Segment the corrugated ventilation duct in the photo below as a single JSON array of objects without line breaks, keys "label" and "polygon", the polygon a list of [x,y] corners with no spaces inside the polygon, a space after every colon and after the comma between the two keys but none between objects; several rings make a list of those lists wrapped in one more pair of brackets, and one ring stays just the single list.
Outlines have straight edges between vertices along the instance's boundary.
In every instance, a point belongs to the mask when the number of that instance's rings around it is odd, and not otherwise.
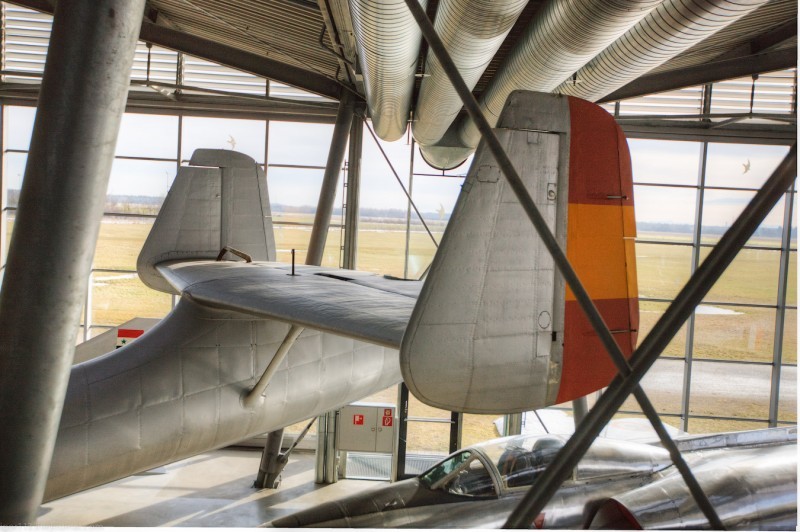
[{"label": "corrugated ventilation duct", "polygon": [[575,84],[571,80],[563,83],[555,90],[560,93],[573,95],[589,100],[594,101],[614,91],[683,52],[764,4],[768,0],[669,0],[654,10],[632,29],[577,72]]},{"label": "corrugated ventilation duct", "polygon": [[[517,73],[521,59],[510,59],[485,93],[482,103],[488,118],[494,123],[492,111],[486,112],[490,99],[501,102],[494,112],[499,112],[507,94],[514,89],[548,90],[576,96],[594,101],[628,83],[695,45],[764,4],[768,0],[665,0],[617,40],[577,71],[575,84],[572,80],[572,71],[565,76],[557,87],[524,85],[522,76]],[[588,37],[580,32],[607,30],[605,23],[599,23],[597,17],[587,19],[585,15],[581,18],[590,25],[545,38],[528,31],[530,37],[538,42],[539,52],[531,46],[528,39],[524,39],[512,53],[514,57],[527,55],[521,48],[530,49],[540,62],[533,72],[545,73],[568,58],[562,52],[554,56],[552,51],[542,53],[542,47],[560,36],[559,47],[575,51],[581,48],[571,48]],[[449,131],[445,138],[455,137],[457,143],[466,147],[460,149],[431,147],[424,151],[429,162],[452,166],[464,160],[476,147],[480,137],[473,123],[468,119],[456,124],[457,132]],[[558,20],[558,26],[564,25],[553,11],[558,7],[563,8],[571,2],[557,0],[547,6],[546,11],[534,24],[543,32],[554,31],[552,25]],[[621,9],[620,2],[584,2],[580,6],[592,6],[605,12],[612,4]],[[517,85],[508,85],[508,78],[519,80]],[[529,64],[533,57],[523,63]],[[577,11],[572,4],[571,10]]]},{"label": "corrugated ventilation duct", "polygon": [[[403,0],[350,0],[350,8],[356,40],[360,65],[364,80],[367,103],[376,133],[382,140],[391,141],[399,139],[406,131],[422,34]],[[423,9],[427,6],[427,0],[418,0]]]},{"label": "corrugated ventilation duct", "polygon": [[[546,5],[530,25],[484,93],[480,103],[489,122],[494,125],[509,94],[518,89],[550,91],[617,39],[656,6],[662,0],[553,0]],[[453,167],[463,161],[477,146],[480,136],[470,122],[467,128],[452,127],[439,145],[426,145],[421,141],[423,154],[428,162],[439,168]],[[417,118],[423,121],[423,110],[418,105]]]},{"label": "corrugated ventilation duct", "polygon": [[[527,0],[443,0],[438,7],[435,23],[435,29],[445,45],[467,86],[473,89],[527,3]],[[435,55],[429,51],[425,62],[425,76],[421,84],[416,107],[413,131],[416,141],[424,146],[438,142],[455,119],[463,105]]]}]

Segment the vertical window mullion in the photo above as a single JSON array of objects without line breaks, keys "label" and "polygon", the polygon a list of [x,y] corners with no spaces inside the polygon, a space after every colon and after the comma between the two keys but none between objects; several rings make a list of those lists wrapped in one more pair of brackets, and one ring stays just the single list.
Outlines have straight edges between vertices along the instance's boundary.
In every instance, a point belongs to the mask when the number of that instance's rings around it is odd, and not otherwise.
[{"label": "vertical window mullion", "polygon": [[[703,142],[700,147],[701,153],[700,162],[698,170],[698,180],[696,196],[696,203],[690,275],[694,274],[700,264],[703,212],[705,185],[705,176],[708,151],[708,142]],[[681,411],[682,425],[681,429],[688,432],[688,428],[690,405],[692,369],[695,323],[695,313],[693,312],[687,321],[686,340],[684,355],[685,361],[682,394]]]},{"label": "vertical window mullion", "polygon": [[[701,155],[698,169],[696,201],[691,263],[690,268],[690,275],[694,275],[700,263],[704,199],[708,150],[708,142],[702,142],[700,147]],[[690,408],[693,351],[694,347],[695,313],[693,312],[687,322],[686,340],[684,356],[685,360],[681,407],[681,429],[688,432]],[[712,84],[706,84],[703,90],[703,102],[701,110],[701,115],[709,114],[710,110],[712,93]]]}]

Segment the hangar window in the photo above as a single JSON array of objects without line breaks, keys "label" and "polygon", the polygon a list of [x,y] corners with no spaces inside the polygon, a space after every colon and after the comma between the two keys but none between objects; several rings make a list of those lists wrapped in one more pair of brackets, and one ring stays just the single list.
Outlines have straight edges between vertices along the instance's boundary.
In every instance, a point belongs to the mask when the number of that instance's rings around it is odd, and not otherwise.
[{"label": "hangar window", "polygon": [[[640,298],[640,343],[691,276],[788,151],[788,146],[760,140],[781,129],[775,113],[791,113],[793,88],[796,72],[792,70],[757,79],[752,114],[744,118],[740,112],[750,113],[751,78],[705,86],[704,107],[697,117],[714,126],[705,134],[669,135],[671,121],[663,120],[659,127],[641,127],[637,119],[620,117],[629,137],[644,137],[629,140],[633,162],[638,237],[636,243]],[[742,427],[759,419],[772,423],[795,422],[796,386],[784,376],[794,374],[796,362],[796,227],[796,192],[792,189],[780,200],[664,352],[663,357],[645,380],[654,402],[683,429],[698,432],[721,426],[711,411],[727,419],[730,427]],[[718,140],[712,130],[739,123],[751,126],[754,135],[736,142]],[[748,378],[748,383],[722,392],[717,390],[720,375]],[[657,381],[660,374],[683,380],[685,387],[665,387]],[[765,395],[757,401],[751,396],[755,382],[762,382]],[[789,389],[776,388],[769,393],[769,382],[788,383]],[[639,412],[634,400],[625,405],[627,415]],[[736,408],[729,408],[715,401],[725,395]],[[773,113],[764,120],[756,119],[760,114]],[[681,141],[657,139],[660,134]]]}]

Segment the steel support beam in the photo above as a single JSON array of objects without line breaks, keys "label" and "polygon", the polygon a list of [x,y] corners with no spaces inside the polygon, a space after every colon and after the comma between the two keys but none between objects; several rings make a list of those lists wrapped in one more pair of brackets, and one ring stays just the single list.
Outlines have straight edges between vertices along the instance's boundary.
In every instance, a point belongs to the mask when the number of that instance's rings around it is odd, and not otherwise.
[{"label": "steel support beam", "polygon": [[[770,145],[782,145],[789,146],[794,143],[797,137],[797,130],[795,125],[772,126],[764,124],[737,124],[722,128],[711,128],[709,123],[695,119],[694,122],[668,119],[656,120],[630,120],[625,117],[618,120],[627,138],[724,143]],[[787,117],[794,116],[787,113]]]},{"label": "steel support beam", "polygon": [[600,99],[598,103],[610,102],[698,85],[721,81],[734,78],[791,68],[797,66],[797,47],[767,52],[749,56],[722,60],[660,73],[643,76]]},{"label": "steel support beam", "polygon": [[572,401],[573,418],[575,426],[579,425],[586,415],[589,409],[588,406],[588,398],[585,396]]},{"label": "steel support beam", "polygon": [[[139,31],[138,38],[146,42],[221,64],[246,72],[283,83],[336,100],[340,99],[343,89],[339,82],[321,74],[288,64],[217,42],[146,21],[143,21]],[[53,2],[46,0],[12,0],[11,3],[46,13],[53,14]]]},{"label": "steel support beam", "polygon": [[780,263],[778,281],[777,308],[775,320],[775,330],[773,344],[773,364],[771,376],[771,386],[769,412],[769,418],[768,422],[770,427],[776,427],[779,419],[779,410],[781,375],[782,371],[786,312],[787,291],[791,259],[791,239],[795,193],[793,186],[786,194],[784,205],[784,216]]},{"label": "steel support beam", "polygon": [[451,454],[455,452],[462,447],[463,413],[457,412],[451,412],[451,416],[448,453]]},{"label": "steel support beam", "polygon": [[[321,258],[331,214],[344,154],[349,136],[350,163],[348,167],[345,231],[345,247],[344,268],[355,268],[355,236],[353,232],[357,233],[358,205],[358,183],[360,179],[361,137],[361,119],[353,119],[356,113],[355,102],[347,96],[343,95],[338,112],[326,168],[325,176],[311,238],[311,241],[323,239],[318,251],[313,251]],[[338,416],[336,411],[330,411],[318,417],[316,470],[315,483],[334,483],[338,480],[336,458],[336,437]],[[320,218],[322,208],[327,209],[327,214]],[[312,249],[309,245],[309,257],[312,257]],[[321,204],[326,201],[330,203],[327,207]],[[350,213],[352,204],[355,212]],[[314,231],[320,232],[315,238]]]},{"label": "steel support beam", "polygon": [[6,135],[5,128],[5,106],[0,104],[0,155],[3,159],[0,163],[0,284],[2,282],[6,259],[7,219],[7,200],[8,180],[5,174],[6,165],[5,164],[5,139]]},{"label": "steel support beam", "polygon": [[[158,93],[138,91],[130,94],[126,106],[126,112],[145,114],[173,114],[177,115],[222,118],[274,120],[315,123],[334,123],[337,109],[336,103],[302,103],[298,104],[278,100],[245,98],[237,94],[226,97],[210,94],[182,94],[180,100],[175,101],[166,99]],[[38,100],[39,85],[5,84],[0,90],[0,100],[3,104],[34,107]]]},{"label": "steel support beam", "polygon": [[403,278],[408,279],[408,273],[410,249],[410,238],[411,234],[410,230],[411,214],[412,205],[410,200],[413,196],[414,168],[414,162],[416,147],[416,143],[412,136],[411,140],[408,179],[408,189],[409,197],[407,200],[406,225],[405,233],[404,267]]},{"label": "steel support beam", "polygon": [[359,216],[361,165],[363,142],[363,119],[366,111],[363,104],[358,104],[356,111],[356,118],[353,122],[351,128],[348,159],[346,188],[345,193],[344,232],[345,230],[342,267],[348,269],[355,269],[357,262],[357,251]]},{"label": "steel support beam", "polygon": [[[705,204],[706,186],[706,167],[708,163],[708,142],[703,142],[700,146],[700,161],[697,171],[697,193],[695,197],[694,220],[694,230],[692,234],[692,244],[691,273],[695,273],[700,266],[702,249],[700,245],[703,240],[703,208]],[[686,342],[683,347],[683,392],[681,396],[681,430],[689,433],[689,422],[690,404],[692,396],[692,371],[694,364],[694,335],[696,320],[695,314],[693,311],[686,323]],[[711,99],[711,84],[705,86],[705,93],[703,97],[703,106],[710,105]]]},{"label": "steel support beam", "polygon": [[331,484],[338,481],[338,476],[335,447],[336,439],[338,416],[338,411],[330,411],[318,416],[317,437],[316,465],[315,472],[315,483],[320,484]]},{"label": "steel support beam", "polygon": [[[700,159],[698,169],[695,213],[691,261],[691,275],[697,270],[701,262],[701,250],[705,188],[705,180],[708,152],[708,142],[702,142],[700,149]],[[696,316],[694,311],[687,320],[686,331],[686,338],[684,346],[684,367],[681,402],[681,430],[688,432],[691,394],[691,385],[693,365],[694,340],[695,334]],[[711,84],[705,86],[704,93],[704,107],[710,104]]]},{"label": "steel support beam", "polygon": [[[330,220],[349,135],[353,120],[354,98],[349,92],[345,92],[340,102],[331,142],[313,226],[311,232],[305,264],[319,266],[322,261],[330,225]],[[284,430],[269,432],[262,456],[262,466],[255,487],[274,487],[278,477],[288,461],[288,453],[281,455],[280,450]],[[274,372],[304,328],[293,325],[280,348],[257,384],[244,400],[245,406],[252,406],[265,390]],[[325,471],[324,478],[329,478],[328,460],[332,458],[333,453],[324,452],[322,466]],[[327,433],[318,432],[318,438],[327,438]],[[261,470],[270,472],[262,477]]]},{"label": "steel support beam", "polygon": [[[354,121],[354,99],[351,94],[346,92],[342,96],[338,110],[316,212],[310,238],[306,261],[306,265],[320,265],[322,260],[339,179],[351,129]],[[332,411],[320,416],[318,425],[317,469],[316,478],[318,483],[331,483],[336,481],[335,442],[336,416]]]},{"label": "steel support beam", "polygon": [[59,3],[55,13],[36,120],[0,298],[0,414],[0,525],[16,525],[34,522],[44,492],[74,352],[75,339],[105,201],[107,186],[128,89],[132,62],[145,4],[144,0],[75,0]]},{"label": "steel support beam", "polygon": [[414,476],[406,473],[407,443],[409,408],[409,389],[402,381],[398,386],[397,412],[398,422],[398,427],[396,447],[396,451],[393,456],[393,469],[395,473],[395,480],[402,480]]},{"label": "steel support beam", "polygon": [[253,487],[257,489],[276,489],[278,486],[278,479],[287,462],[281,462],[281,448],[284,430],[281,429],[267,434],[258,473]]},{"label": "steel support beam", "polygon": [[503,436],[507,436],[516,435],[522,434],[522,429],[523,413],[514,413],[512,414],[507,414],[503,416],[504,423],[503,428]]},{"label": "steel support beam", "polygon": [[506,522],[505,528],[528,528],[566,478],[570,475],[595,438],[637,386],[646,373],[707,293],[724,272],[780,198],[791,185],[797,173],[797,148],[796,143],[785,158],[703,262],[631,357],[632,372],[628,377],[617,376],[612,382],[582,423],[554,459],[552,463],[539,477]]},{"label": "steel support beam", "polygon": [[[706,172],[708,153],[708,142],[703,142],[700,147],[700,159],[698,168],[695,214],[693,231],[691,265],[690,275],[695,273],[701,263],[701,251]],[[693,365],[693,359],[696,316],[693,312],[687,321],[686,332],[686,339],[684,347],[684,368],[681,403],[681,430],[688,432],[691,394],[691,384]],[[710,113],[713,84],[706,84],[703,89],[702,106],[701,113],[706,114]]]},{"label": "steel support beam", "polygon": [[306,265],[321,265],[339,180],[346,151],[354,114],[354,98],[348,91],[342,95],[337,115],[322,183],[309,244],[306,261]]},{"label": "steel support beam", "polygon": [[784,23],[765,33],[760,34],[751,40],[732,50],[716,58],[717,61],[762,53],[778,47],[797,37],[797,29],[798,19],[796,18]]}]

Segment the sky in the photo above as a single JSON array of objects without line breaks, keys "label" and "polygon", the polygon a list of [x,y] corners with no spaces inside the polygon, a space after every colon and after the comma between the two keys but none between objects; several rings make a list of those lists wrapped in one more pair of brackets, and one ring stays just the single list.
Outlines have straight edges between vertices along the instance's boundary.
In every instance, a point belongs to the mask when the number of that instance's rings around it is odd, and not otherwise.
[{"label": "sky", "polygon": [[[786,146],[772,146],[710,143],[706,173],[706,186],[759,189],[789,150]],[[631,154],[634,183],[654,183],[676,185],[696,185],[701,158],[701,144],[691,142],[631,139],[629,143]],[[638,221],[662,223],[693,223],[696,209],[696,190],[659,186],[636,186],[635,191],[635,206]],[[726,226],[731,224],[753,196],[755,192],[738,190],[706,190],[705,200],[704,225]],[[773,210],[764,222],[764,226],[783,226],[783,201]],[[745,174],[743,165],[749,162],[749,169]]]},{"label": "sky", "polygon": [[[187,160],[195,148],[237,149],[262,163],[267,145],[270,164],[325,167],[333,125],[303,124],[274,121],[270,123],[269,138],[263,121],[185,117],[182,126],[181,157]],[[699,143],[672,141],[630,139],[634,182],[680,185],[696,185],[701,154]],[[709,144],[707,186],[758,188],[788,151],[788,147],[726,144]],[[176,159],[178,151],[178,117],[126,113],[123,118],[117,148],[117,156]],[[362,162],[361,208],[406,209],[406,197],[368,130],[364,131]],[[696,198],[694,189],[642,185],[635,188],[637,222],[693,224]],[[116,158],[108,190],[110,195],[165,195],[175,175],[176,164],[168,161],[145,161]],[[267,173],[271,203],[291,205],[316,205],[323,172],[321,168],[292,168],[270,167]],[[452,212],[463,178],[415,175],[413,182],[413,198],[421,212]],[[752,191],[712,190],[705,195],[704,225],[730,225],[752,196]],[[29,144],[35,108],[8,106],[6,148],[13,150],[26,150]],[[411,151],[409,139],[404,138],[392,143],[380,141],[405,188],[408,184]],[[24,170],[26,154],[8,153],[6,175],[10,189],[19,188]],[[415,149],[414,169],[417,174],[441,174],[426,164]],[[783,221],[783,206],[781,202],[768,217],[764,226],[781,226]],[[463,177],[469,165],[465,164],[447,174]],[[342,206],[342,186],[337,193],[336,206]]]}]

